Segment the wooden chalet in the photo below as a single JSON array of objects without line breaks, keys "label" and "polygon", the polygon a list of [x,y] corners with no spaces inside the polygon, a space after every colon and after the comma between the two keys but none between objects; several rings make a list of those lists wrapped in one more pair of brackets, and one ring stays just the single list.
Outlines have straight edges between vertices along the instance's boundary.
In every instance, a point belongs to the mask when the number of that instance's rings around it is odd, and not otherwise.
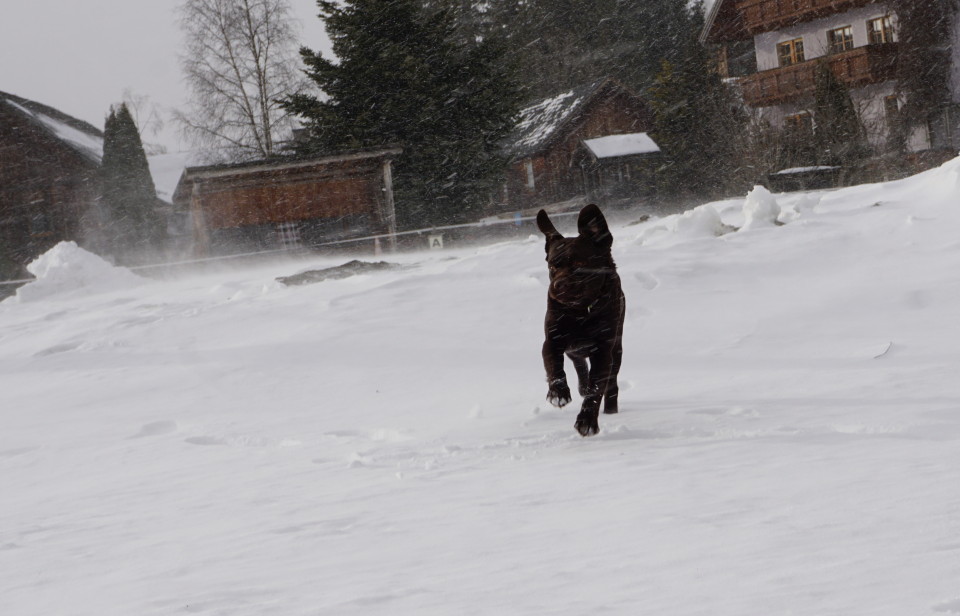
[{"label": "wooden chalet", "polygon": [[[620,156],[601,165],[585,151],[584,142],[593,139],[644,133],[652,129],[652,114],[646,102],[613,79],[604,79],[528,106],[521,111],[520,120],[514,132],[508,139],[506,148],[510,161],[500,207],[505,210],[522,210],[583,197],[602,201],[605,197],[628,196],[650,192],[649,173],[640,169],[649,166],[649,152],[644,152],[642,157]],[[609,171],[611,166],[616,168],[612,175],[601,171]],[[616,183],[610,181],[613,177],[620,178]]]},{"label": "wooden chalet", "polygon": [[[716,0],[708,15],[700,41],[717,47],[722,76],[738,80],[744,102],[772,126],[811,131],[816,121],[813,114],[816,69],[824,62],[848,89],[870,141],[877,149],[882,149],[903,103],[896,81],[900,51],[898,40],[898,18],[891,2],[883,0]],[[942,110],[941,117],[910,137],[908,148],[915,152],[936,148],[956,149],[960,144],[960,132],[956,123],[960,100],[960,82],[952,83],[954,105]],[[952,48],[954,72],[960,64],[960,45]],[[954,38],[960,41],[960,28],[953,23]]]},{"label": "wooden chalet", "polygon": [[396,226],[392,182],[392,162],[401,152],[400,147],[342,152],[311,159],[278,159],[248,163],[186,168],[174,193],[174,204],[188,209],[192,217],[194,245],[198,255],[223,254],[252,250],[311,247],[367,236],[384,235],[385,248],[395,244]]},{"label": "wooden chalet", "polygon": [[96,207],[101,191],[100,168],[104,134],[96,127],[42,104],[0,91],[0,280],[24,276],[25,265],[61,241],[73,240],[83,244],[94,235],[97,226]]}]

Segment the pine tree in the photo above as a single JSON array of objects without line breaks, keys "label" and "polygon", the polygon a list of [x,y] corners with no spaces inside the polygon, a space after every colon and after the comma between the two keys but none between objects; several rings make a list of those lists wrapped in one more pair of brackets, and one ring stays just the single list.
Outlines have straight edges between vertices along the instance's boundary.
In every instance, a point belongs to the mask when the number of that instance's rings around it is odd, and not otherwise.
[{"label": "pine tree", "polygon": [[398,223],[404,227],[460,222],[476,214],[506,165],[499,144],[512,128],[520,105],[519,87],[502,41],[492,36],[466,46],[458,37],[450,9],[426,10],[419,0],[348,0],[344,2],[318,1],[338,62],[305,48],[301,52],[308,77],[328,96],[323,101],[311,95],[292,95],[283,105],[304,120],[309,138],[296,146],[302,155],[341,149],[394,144],[405,148],[395,171]]},{"label": "pine tree", "polygon": [[664,60],[676,66],[683,60],[682,46],[689,37],[690,24],[687,0],[647,0],[631,2],[620,0],[538,0],[534,2],[519,0],[492,0],[485,4],[489,27],[508,33],[511,48],[521,64],[522,78],[531,100],[541,98],[606,77],[613,77],[635,92],[643,93],[653,84]]},{"label": "pine tree", "polygon": [[[11,279],[18,277],[21,269],[14,258],[8,251],[8,244],[6,239],[2,233],[0,233],[0,281]],[[4,288],[0,288],[0,297],[3,297]]]},{"label": "pine tree", "polygon": [[891,150],[905,151],[909,133],[915,128],[925,125],[941,112],[951,96],[949,90],[953,28],[960,5],[957,0],[927,0],[920,2],[913,0],[892,0],[892,9],[898,17],[897,92],[904,104],[896,118],[891,137]]},{"label": "pine tree", "polygon": [[106,120],[104,134],[104,147],[101,171],[103,191],[102,204],[105,215],[105,251],[121,262],[129,263],[148,257],[150,253],[159,250],[166,235],[163,219],[156,210],[157,202],[156,192],[137,127],[126,105],[122,104],[111,110]]},{"label": "pine tree", "polygon": [[677,63],[664,61],[649,95],[654,113],[653,137],[660,147],[664,163],[658,174],[660,189],[668,195],[700,198],[715,197],[744,186],[745,179],[752,179],[752,171],[740,167],[740,140],[745,135],[746,119],[732,92],[719,76],[711,56],[697,40],[703,18],[702,10],[696,7],[688,15],[688,26],[685,37],[677,42]]},{"label": "pine tree", "polygon": [[869,156],[870,150],[866,140],[864,128],[845,85],[839,81],[827,63],[823,62],[817,68],[815,74],[815,99],[814,114],[815,130],[814,134],[818,153],[818,163],[829,165],[852,165]]}]

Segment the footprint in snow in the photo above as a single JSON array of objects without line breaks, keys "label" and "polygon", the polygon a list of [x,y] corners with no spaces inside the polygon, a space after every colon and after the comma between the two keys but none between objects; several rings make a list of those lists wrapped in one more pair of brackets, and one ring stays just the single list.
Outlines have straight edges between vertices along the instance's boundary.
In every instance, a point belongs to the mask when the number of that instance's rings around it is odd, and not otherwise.
[{"label": "footprint in snow", "polygon": [[27,446],[25,447],[21,447],[3,450],[0,450],[0,458],[11,458],[28,453],[41,449],[39,446]]},{"label": "footprint in snow", "polygon": [[227,441],[222,438],[211,436],[200,436],[198,437],[192,437],[185,439],[185,442],[195,445],[206,446],[211,446],[226,445]]},{"label": "footprint in snow", "polygon": [[633,274],[635,279],[640,285],[642,287],[647,290],[652,290],[657,288],[660,284],[658,279],[647,273],[638,271]]},{"label": "footprint in snow", "polygon": [[39,358],[72,351],[79,349],[83,345],[83,341],[77,341],[73,342],[63,343],[42,350],[35,353],[33,356]]},{"label": "footprint in snow", "polygon": [[734,406],[736,407],[710,407],[699,409],[690,410],[688,414],[711,416],[729,416],[736,417],[757,418],[760,414],[755,410],[747,408]]},{"label": "footprint in snow", "polygon": [[142,426],[139,432],[129,437],[131,439],[170,434],[177,432],[179,427],[176,421],[157,421],[146,424]]}]

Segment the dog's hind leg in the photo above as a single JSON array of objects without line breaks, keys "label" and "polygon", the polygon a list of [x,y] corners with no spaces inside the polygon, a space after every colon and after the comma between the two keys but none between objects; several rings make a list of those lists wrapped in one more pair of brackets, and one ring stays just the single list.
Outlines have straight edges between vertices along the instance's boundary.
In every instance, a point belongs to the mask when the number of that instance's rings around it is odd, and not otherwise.
[{"label": "dog's hind leg", "polygon": [[617,378],[621,363],[622,357],[622,343],[618,340],[615,344],[612,351],[610,376],[607,383],[607,387],[604,396],[604,407],[603,412],[606,414],[614,414],[618,413],[618,398],[619,390]]},{"label": "dog's hind leg", "polygon": [[591,387],[588,364],[586,358],[582,356],[570,356],[578,377],[578,391],[581,397],[586,397],[591,391]]},{"label": "dog's hind leg", "polygon": [[616,333],[611,350],[611,360],[610,373],[604,395],[604,414],[613,414],[618,413],[618,399],[619,389],[617,381],[622,359],[622,346],[623,328],[625,308],[625,299],[621,297],[620,302],[620,314]]},{"label": "dog's hind leg", "polygon": [[617,328],[617,335],[608,344],[598,346],[590,356],[589,386],[588,394],[584,396],[582,407],[575,423],[575,428],[583,437],[599,433],[598,417],[602,401],[605,414],[618,413],[618,393],[617,376],[620,368],[622,357],[622,325]]}]

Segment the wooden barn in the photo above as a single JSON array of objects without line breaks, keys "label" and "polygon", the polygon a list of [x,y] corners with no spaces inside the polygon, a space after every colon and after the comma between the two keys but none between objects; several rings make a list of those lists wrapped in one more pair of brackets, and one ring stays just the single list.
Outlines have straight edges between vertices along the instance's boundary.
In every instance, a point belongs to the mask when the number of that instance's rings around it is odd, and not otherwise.
[{"label": "wooden barn", "polygon": [[[536,103],[522,110],[517,128],[507,141],[507,152],[511,160],[502,197],[502,210],[522,210],[582,197],[600,200],[649,192],[646,173],[638,171],[631,176],[630,170],[633,163],[646,164],[638,159],[622,158],[616,162],[622,172],[614,195],[601,190],[603,183],[602,166],[583,149],[585,141],[619,135],[633,135],[651,131],[653,116],[646,102],[613,79],[604,79]],[[606,182],[608,188],[614,183]]]},{"label": "wooden barn", "polygon": [[194,243],[197,255],[224,254],[256,250],[310,247],[371,235],[383,235],[385,249],[395,244],[396,227],[392,183],[392,162],[402,151],[399,147],[342,152],[311,159],[280,159],[248,163],[186,168],[174,193],[174,203],[189,210],[192,216]]},{"label": "wooden barn", "polygon": [[23,266],[61,241],[73,240],[83,244],[96,230],[96,205],[100,195],[100,167],[104,134],[93,126],[45,105],[0,91],[0,279],[22,277],[25,273]]}]

